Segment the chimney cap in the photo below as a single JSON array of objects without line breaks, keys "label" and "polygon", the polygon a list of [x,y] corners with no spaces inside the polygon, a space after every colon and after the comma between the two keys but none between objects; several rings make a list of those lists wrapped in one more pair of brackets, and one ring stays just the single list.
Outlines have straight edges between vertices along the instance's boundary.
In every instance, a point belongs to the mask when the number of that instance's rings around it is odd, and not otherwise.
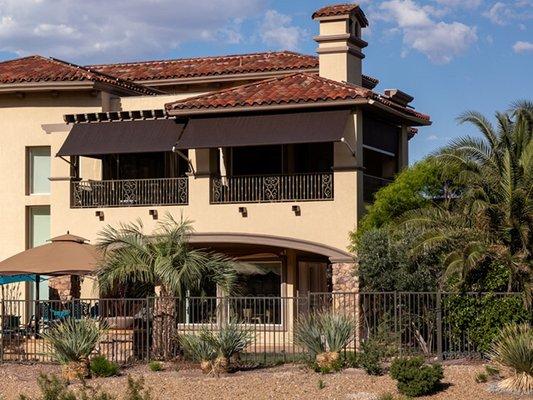
[{"label": "chimney cap", "polygon": [[312,16],[313,19],[325,19],[331,17],[348,17],[352,15],[356,16],[360,24],[363,28],[368,26],[368,21],[364,13],[361,9],[358,4],[350,3],[352,4],[339,4],[326,6],[321,8],[313,13]]},{"label": "chimney cap", "polygon": [[408,104],[414,100],[414,97],[398,89],[385,89],[384,92],[385,96],[389,97],[391,100],[403,106],[407,106]]}]

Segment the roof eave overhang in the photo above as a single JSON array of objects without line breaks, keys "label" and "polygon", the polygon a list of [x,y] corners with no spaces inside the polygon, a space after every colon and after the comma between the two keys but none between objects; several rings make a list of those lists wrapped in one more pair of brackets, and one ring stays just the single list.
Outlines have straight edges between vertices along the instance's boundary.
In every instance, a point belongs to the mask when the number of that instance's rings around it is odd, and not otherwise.
[{"label": "roof eave overhang", "polygon": [[221,114],[243,112],[266,111],[289,110],[295,109],[318,108],[341,107],[353,107],[363,105],[369,105],[377,108],[383,112],[389,113],[403,121],[410,126],[427,126],[432,124],[431,121],[408,114],[395,109],[372,99],[361,98],[355,99],[335,101],[308,102],[304,103],[280,104],[261,106],[235,107],[219,108],[191,109],[167,110],[168,116],[185,116],[196,115]]},{"label": "roof eave overhang", "polygon": [[392,107],[387,106],[387,105],[380,102],[372,99],[368,99],[367,104],[378,109],[398,117],[407,124],[411,126],[428,126],[432,124],[432,121],[422,118],[420,118],[410,114],[402,112]]},{"label": "roof eave overhang", "polygon": [[186,116],[195,115],[218,114],[245,112],[265,111],[288,110],[297,109],[316,108],[343,107],[355,106],[368,103],[368,99],[352,99],[350,100],[330,101],[312,102],[267,105],[265,106],[250,106],[244,107],[240,106],[236,107],[216,108],[194,109],[167,110],[168,115],[173,116]]},{"label": "roof eave overhang", "polygon": [[295,73],[300,73],[304,72],[309,73],[318,73],[319,70],[317,66],[316,68],[287,69],[285,70],[261,72],[231,74],[213,75],[179,78],[134,80],[135,83],[152,87],[174,85],[182,85],[197,84],[214,83],[240,81],[265,79]]},{"label": "roof eave overhang", "polygon": [[58,81],[34,82],[30,82],[7,84],[0,84],[0,93],[19,93],[51,91],[71,91],[96,90],[105,91],[113,94],[122,95],[153,95],[156,93],[145,93],[141,91],[104,83],[102,82],[95,82],[86,80],[88,81],[70,81],[66,82]]}]

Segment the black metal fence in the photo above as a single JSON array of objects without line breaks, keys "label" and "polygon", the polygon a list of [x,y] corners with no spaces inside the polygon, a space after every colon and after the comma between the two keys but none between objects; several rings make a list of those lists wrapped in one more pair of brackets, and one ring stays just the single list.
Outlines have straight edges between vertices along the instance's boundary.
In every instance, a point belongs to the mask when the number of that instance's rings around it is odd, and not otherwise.
[{"label": "black metal fence", "polygon": [[1,300],[1,334],[0,360],[4,362],[52,362],[43,333],[68,318],[94,318],[107,328],[96,350],[120,365],[162,357],[179,356],[178,335],[197,334],[203,329],[216,330],[227,321],[234,321],[253,333],[253,340],[242,356],[246,360],[257,362],[291,361],[305,357],[305,351],[294,343],[293,332],[299,318],[313,312],[326,311],[345,314],[354,320],[356,338],[347,350],[355,351],[362,341],[384,334],[396,343],[401,353],[417,353],[444,358],[480,356],[481,352],[478,345],[472,341],[468,330],[462,331],[448,318],[454,304],[451,300],[461,297],[483,299],[487,296],[515,299],[521,304],[521,294],[461,294],[426,292],[363,292],[359,293],[311,293],[304,297],[189,297],[181,299],[155,298],[131,299],[76,299],[68,301],[45,301]]}]

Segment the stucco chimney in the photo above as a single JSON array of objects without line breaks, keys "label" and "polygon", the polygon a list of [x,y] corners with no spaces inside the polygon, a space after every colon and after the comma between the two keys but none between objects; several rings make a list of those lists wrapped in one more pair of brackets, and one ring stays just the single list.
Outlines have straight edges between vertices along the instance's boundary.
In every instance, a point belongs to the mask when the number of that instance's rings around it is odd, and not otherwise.
[{"label": "stucco chimney", "polygon": [[323,7],[313,14],[312,18],[319,22],[319,35],[313,39],[318,43],[319,65],[319,75],[326,78],[362,85],[362,60],[364,56],[362,49],[368,45],[361,38],[361,30],[369,25],[363,12],[357,4],[340,4]]}]

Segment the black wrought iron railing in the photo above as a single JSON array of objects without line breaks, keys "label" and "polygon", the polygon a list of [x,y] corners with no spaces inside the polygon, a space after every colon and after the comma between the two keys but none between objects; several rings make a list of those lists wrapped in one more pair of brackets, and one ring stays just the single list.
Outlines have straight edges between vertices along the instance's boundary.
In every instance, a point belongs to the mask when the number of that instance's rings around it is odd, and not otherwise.
[{"label": "black wrought iron railing", "polygon": [[333,200],[334,196],[333,187],[333,173],[306,173],[302,174],[262,175],[231,176],[213,177],[211,180],[211,204],[236,203],[254,203],[269,202],[302,201]]},{"label": "black wrought iron railing", "polygon": [[168,205],[184,205],[188,204],[188,177],[179,177],[177,178],[143,179],[89,181],[76,181],[71,183],[71,208],[119,207]]}]

